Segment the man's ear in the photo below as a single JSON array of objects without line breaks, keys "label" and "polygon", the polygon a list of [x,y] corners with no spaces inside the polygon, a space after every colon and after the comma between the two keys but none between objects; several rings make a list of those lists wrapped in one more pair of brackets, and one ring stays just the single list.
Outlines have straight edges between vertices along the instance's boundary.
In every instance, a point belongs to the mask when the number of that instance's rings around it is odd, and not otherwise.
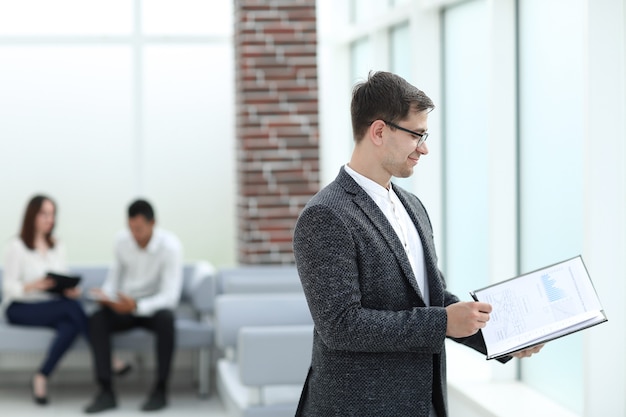
[{"label": "man's ear", "polygon": [[382,144],[383,138],[383,130],[386,124],[381,120],[376,120],[369,126],[368,133],[369,139],[374,145],[379,146]]}]

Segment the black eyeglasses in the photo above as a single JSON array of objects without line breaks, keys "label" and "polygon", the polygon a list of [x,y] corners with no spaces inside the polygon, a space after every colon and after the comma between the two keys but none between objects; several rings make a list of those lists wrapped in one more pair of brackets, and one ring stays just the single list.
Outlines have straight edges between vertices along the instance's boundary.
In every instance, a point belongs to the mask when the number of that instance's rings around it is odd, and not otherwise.
[{"label": "black eyeglasses", "polygon": [[408,133],[419,138],[416,147],[420,147],[427,139],[428,138],[428,134],[427,132],[423,133],[418,133],[418,132],[407,129],[385,120],[381,120],[385,123],[390,126],[400,130]]}]

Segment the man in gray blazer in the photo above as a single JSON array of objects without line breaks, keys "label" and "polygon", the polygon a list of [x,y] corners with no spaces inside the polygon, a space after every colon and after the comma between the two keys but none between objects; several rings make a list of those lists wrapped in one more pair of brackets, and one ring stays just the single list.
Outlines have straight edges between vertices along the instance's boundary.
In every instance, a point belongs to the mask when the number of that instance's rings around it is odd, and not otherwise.
[{"label": "man in gray blazer", "polygon": [[[312,362],[301,397],[296,417],[447,417],[445,338],[450,337],[483,353],[487,351],[480,331],[489,319],[490,304],[478,302],[462,302],[446,290],[442,274],[438,268],[431,224],[425,208],[416,196],[391,183],[391,177],[409,178],[422,155],[427,155],[427,117],[435,105],[423,92],[396,75],[379,71],[354,88],[351,106],[352,123],[355,146],[350,162],[341,169],[335,181],[319,192],[307,205],[298,219],[294,237],[294,250],[298,270],[315,325]],[[519,357],[530,356],[542,347],[538,347],[514,354]]]}]

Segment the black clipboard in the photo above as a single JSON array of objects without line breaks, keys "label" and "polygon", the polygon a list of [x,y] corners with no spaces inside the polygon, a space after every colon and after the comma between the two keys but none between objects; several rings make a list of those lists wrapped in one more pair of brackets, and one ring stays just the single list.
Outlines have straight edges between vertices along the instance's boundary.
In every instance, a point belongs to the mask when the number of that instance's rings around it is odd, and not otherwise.
[{"label": "black clipboard", "polygon": [[52,293],[61,295],[67,289],[74,288],[79,284],[81,280],[81,276],[58,274],[59,273],[48,272],[46,277],[55,281],[55,285],[45,291]]},{"label": "black clipboard", "polygon": [[[476,301],[490,302],[494,309],[491,314],[491,319],[481,331],[487,347],[487,359],[496,359],[594,326],[606,322],[607,318],[581,256],[579,256],[470,292],[471,297]],[[536,320],[530,320],[534,314]],[[537,320],[537,316],[544,320]]]}]

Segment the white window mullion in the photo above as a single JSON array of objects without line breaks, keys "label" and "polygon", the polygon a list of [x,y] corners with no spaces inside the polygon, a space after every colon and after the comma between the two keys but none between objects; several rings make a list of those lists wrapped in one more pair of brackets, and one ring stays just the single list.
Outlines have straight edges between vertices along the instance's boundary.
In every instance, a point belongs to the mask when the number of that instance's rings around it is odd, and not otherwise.
[{"label": "white window mullion", "polygon": [[144,174],[144,140],[143,136],[144,132],[143,105],[143,49],[144,47],[142,29],[142,0],[133,0],[133,21],[132,52],[133,72],[132,77],[133,83],[132,92],[133,110],[134,114],[133,121],[134,156],[135,168],[135,174],[133,191],[138,197],[143,194],[145,185],[143,180]]}]

